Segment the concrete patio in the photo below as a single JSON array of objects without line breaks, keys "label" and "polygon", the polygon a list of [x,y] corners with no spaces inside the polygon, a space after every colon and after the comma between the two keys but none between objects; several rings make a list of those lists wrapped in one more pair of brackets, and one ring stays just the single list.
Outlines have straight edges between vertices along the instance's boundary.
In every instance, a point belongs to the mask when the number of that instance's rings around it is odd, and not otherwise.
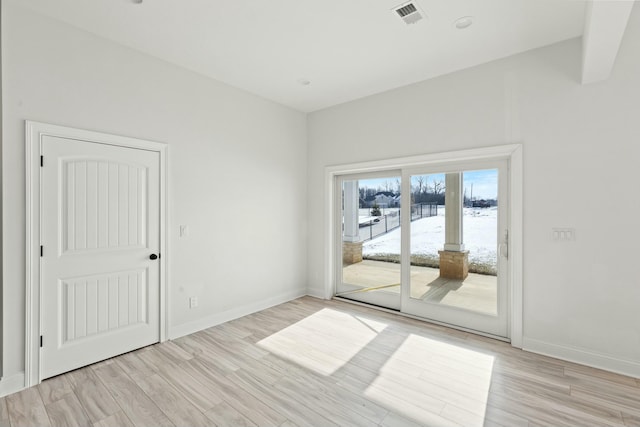
[{"label": "concrete patio", "polygon": [[[411,266],[411,297],[413,298],[493,315],[497,315],[497,276],[470,273],[464,281],[439,278],[439,269],[426,267]],[[361,292],[375,292],[400,293],[400,264],[380,261],[365,260],[358,263],[345,266],[343,270],[343,283],[360,287],[362,287],[341,295],[346,297],[350,294]]]}]

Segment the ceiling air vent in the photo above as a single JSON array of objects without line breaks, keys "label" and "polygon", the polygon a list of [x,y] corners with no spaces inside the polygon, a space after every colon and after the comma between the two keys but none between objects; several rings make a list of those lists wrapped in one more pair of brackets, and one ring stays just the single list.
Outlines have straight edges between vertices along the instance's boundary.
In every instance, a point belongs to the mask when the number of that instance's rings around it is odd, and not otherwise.
[{"label": "ceiling air vent", "polygon": [[409,2],[410,3],[405,3],[395,8],[394,9],[395,13],[407,24],[413,24],[422,19],[423,16],[418,9],[415,3]]}]

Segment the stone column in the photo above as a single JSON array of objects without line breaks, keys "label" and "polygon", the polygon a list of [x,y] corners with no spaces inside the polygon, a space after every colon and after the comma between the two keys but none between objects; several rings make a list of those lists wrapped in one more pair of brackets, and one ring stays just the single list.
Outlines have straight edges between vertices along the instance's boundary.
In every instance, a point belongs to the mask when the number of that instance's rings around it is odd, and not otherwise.
[{"label": "stone column", "polygon": [[344,181],[343,188],[343,222],[343,264],[354,264],[362,261],[362,245],[359,234],[359,182],[356,180]]},{"label": "stone column", "polygon": [[439,251],[440,259],[440,277],[451,279],[464,280],[468,275],[468,251],[465,251],[463,240],[463,202],[462,173],[450,173],[445,175],[445,242],[443,251]]}]

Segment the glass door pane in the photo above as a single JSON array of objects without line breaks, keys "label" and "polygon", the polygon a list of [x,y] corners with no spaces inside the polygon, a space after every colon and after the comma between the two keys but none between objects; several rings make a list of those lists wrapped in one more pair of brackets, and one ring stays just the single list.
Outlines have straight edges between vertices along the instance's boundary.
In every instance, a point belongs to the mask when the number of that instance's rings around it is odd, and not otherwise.
[{"label": "glass door pane", "polygon": [[341,226],[338,252],[340,256],[338,262],[341,267],[337,276],[336,296],[342,297],[397,310],[400,309],[401,275],[401,193],[401,179],[399,175],[386,177],[370,176],[354,179],[338,178],[338,193],[340,210],[338,221]]},{"label": "glass door pane", "polygon": [[501,243],[506,252],[506,231],[501,223],[506,219],[506,162],[497,162],[494,167],[479,169],[459,169],[440,171],[430,171],[407,174],[411,190],[411,212],[408,236],[409,246],[408,286],[403,311],[423,317],[500,336],[507,336],[506,290],[504,270],[506,264],[497,251]]}]

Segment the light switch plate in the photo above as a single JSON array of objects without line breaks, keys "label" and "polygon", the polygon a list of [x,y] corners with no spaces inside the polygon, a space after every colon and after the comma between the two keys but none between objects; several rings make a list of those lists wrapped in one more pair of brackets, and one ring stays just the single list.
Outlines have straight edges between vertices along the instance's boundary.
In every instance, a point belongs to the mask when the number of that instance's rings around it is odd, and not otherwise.
[{"label": "light switch plate", "polygon": [[575,239],[575,228],[559,227],[555,227],[557,228],[552,228],[552,232],[551,237],[553,241],[557,242],[561,242],[574,241]]},{"label": "light switch plate", "polygon": [[198,305],[198,298],[194,296],[193,296],[189,298],[189,308],[196,308]]}]

